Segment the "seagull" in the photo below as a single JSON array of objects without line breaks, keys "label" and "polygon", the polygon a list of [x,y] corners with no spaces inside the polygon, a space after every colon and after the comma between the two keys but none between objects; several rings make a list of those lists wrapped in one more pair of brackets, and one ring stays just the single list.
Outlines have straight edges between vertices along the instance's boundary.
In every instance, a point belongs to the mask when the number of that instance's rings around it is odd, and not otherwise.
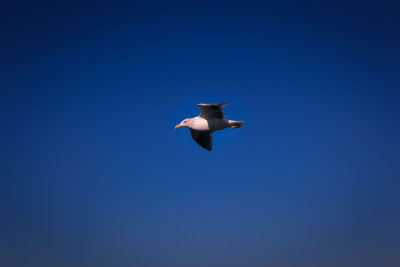
[{"label": "seagull", "polygon": [[197,144],[209,151],[213,150],[212,149],[212,133],[229,127],[234,129],[240,127],[244,125],[244,121],[239,121],[227,120],[223,113],[222,108],[233,103],[209,103],[205,104],[198,104],[198,106],[201,110],[201,112],[198,116],[191,118],[184,119],[182,122],[175,126],[175,129],[182,127],[186,127],[189,128],[192,137]]}]

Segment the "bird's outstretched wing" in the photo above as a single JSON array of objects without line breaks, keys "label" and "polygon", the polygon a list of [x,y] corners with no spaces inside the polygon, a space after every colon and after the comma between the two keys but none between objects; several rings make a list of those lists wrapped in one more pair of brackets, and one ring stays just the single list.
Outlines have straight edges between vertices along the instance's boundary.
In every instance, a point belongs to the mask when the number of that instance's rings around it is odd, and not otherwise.
[{"label": "bird's outstretched wing", "polygon": [[205,119],[225,119],[224,112],[223,114],[222,108],[232,103],[209,103],[207,104],[198,104],[198,106],[201,110],[201,112],[199,116]]},{"label": "bird's outstretched wing", "polygon": [[211,152],[212,146],[212,134],[206,131],[199,131],[191,129],[190,130],[192,138],[196,141],[197,144]]}]

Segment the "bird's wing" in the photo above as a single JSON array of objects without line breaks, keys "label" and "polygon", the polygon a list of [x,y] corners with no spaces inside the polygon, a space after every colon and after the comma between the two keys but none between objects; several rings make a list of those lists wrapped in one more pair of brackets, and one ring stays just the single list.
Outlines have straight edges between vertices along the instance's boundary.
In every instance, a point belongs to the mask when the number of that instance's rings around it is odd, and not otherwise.
[{"label": "bird's wing", "polygon": [[206,131],[199,131],[191,129],[190,130],[192,138],[196,141],[197,144],[211,152],[212,146],[212,134]]},{"label": "bird's wing", "polygon": [[232,103],[210,103],[208,104],[198,104],[198,106],[201,110],[201,112],[199,116],[205,119],[223,119],[225,118],[222,108]]}]

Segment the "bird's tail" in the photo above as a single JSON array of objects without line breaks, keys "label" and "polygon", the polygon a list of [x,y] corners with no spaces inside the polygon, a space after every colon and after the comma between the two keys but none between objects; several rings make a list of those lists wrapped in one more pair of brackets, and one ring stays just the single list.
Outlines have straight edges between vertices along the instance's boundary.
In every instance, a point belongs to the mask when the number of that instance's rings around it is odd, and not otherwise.
[{"label": "bird's tail", "polygon": [[236,121],[228,120],[229,126],[231,128],[238,128],[244,125],[244,121]]}]

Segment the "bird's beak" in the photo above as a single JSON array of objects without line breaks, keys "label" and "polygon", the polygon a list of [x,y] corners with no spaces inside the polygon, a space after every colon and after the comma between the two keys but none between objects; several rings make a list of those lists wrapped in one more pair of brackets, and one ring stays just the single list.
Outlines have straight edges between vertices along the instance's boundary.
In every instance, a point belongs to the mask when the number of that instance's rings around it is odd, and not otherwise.
[{"label": "bird's beak", "polygon": [[181,127],[181,124],[179,124],[175,126],[175,130],[176,129]]}]

